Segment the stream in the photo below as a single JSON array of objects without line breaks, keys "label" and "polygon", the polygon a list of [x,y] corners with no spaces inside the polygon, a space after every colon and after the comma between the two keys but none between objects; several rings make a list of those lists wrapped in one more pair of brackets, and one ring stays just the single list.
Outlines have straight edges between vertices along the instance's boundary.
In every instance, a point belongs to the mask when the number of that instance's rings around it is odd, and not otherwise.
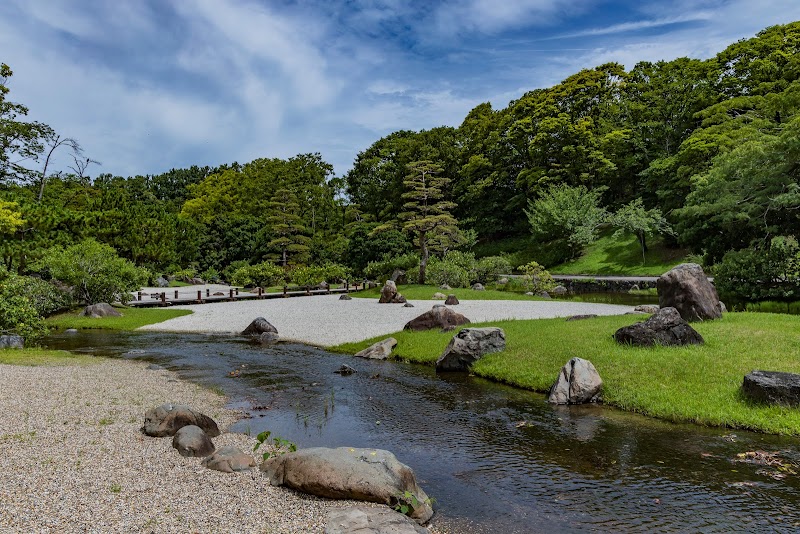
[{"label": "stream", "polygon": [[[413,468],[423,489],[435,499],[433,525],[457,532],[483,533],[576,532],[773,532],[800,531],[800,477],[769,467],[736,461],[738,453],[760,450],[778,453],[793,462],[800,463],[798,439],[667,423],[600,406],[557,407],[547,404],[543,395],[463,375],[437,375],[431,366],[356,359],[303,345],[284,343],[265,347],[237,337],[185,334],[102,332],[51,335],[45,343],[51,348],[152,362],[177,372],[179,377],[221,390],[230,398],[229,406],[248,414],[229,430],[254,435],[264,430],[296,443],[298,447],[325,446],[375,447],[392,451],[399,460]],[[357,369],[356,375],[341,376],[333,372],[345,363]]]}]

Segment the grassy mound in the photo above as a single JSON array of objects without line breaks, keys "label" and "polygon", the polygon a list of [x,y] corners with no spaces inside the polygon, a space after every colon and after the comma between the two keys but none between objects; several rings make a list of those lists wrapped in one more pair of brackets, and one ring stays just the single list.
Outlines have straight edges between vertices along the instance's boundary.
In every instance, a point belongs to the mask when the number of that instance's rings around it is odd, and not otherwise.
[{"label": "grassy mound", "polygon": [[191,314],[191,310],[183,310],[164,308],[117,308],[123,317],[92,318],[80,316],[82,310],[67,312],[50,317],[46,319],[48,327],[59,330],[72,328],[79,329],[133,330],[142,326],[162,322],[177,317]]}]

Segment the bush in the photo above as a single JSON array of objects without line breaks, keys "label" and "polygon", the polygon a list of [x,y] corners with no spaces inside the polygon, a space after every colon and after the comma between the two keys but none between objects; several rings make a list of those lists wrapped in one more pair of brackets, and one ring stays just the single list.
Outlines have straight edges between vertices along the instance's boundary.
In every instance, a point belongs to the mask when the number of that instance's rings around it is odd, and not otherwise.
[{"label": "bush", "polygon": [[286,279],[286,272],[280,267],[271,262],[264,262],[254,265],[246,265],[236,270],[232,275],[230,281],[233,285],[267,287],[284,283]]},{"label": "bush", "polygon": [[524,275],[523,279],[526,290],[535,293],[552,290],[556,284],[549,272],[542,266],[536,262],[531,262],[520,269]]},{"label": "bush", "polygon": [[139,289],[147,278],[146,270],[138,268],[131,262],[118,256],[113,248],[92,239],[88,239],[66,249],[54,248],[47,251],[42,259],[34,267],[54,278],[73,287],[73,294],[78,301],[88,304],[103,302],[113,303],[118,300],[124,304],[132,298],[130,292]]},{"label": "bush", "polygon": [[249,267],[250,263],[245,260],[235,260],[228,265],[224,268],[222,273],[224,280],[230,283],[233,283],[234,273],[240,269],[244,267]]},{"label": "bush", "polygon": [[503,274],[511,274],[512,270],[512,265],[505,257],[499,256],[490,256],[479,259],[475,266],[475,276],[477,281],[486,284],[494,282]]},{"label": "bush", "polygon": [[415,254],[409,253],[398,256],[386,257],[381,262],[370,262],[364,270],[364,274],[367,278],[383,282],[390,278],[395,269],[400,269],[406,271],[406,278],[409,280],[417,280],[419,273],[419,268],[420,258]]},{"label": "bush", "polygon": [[457,263],[446,259],[440,260],[432,257],[426,269],[426,283],[438,285],[446,284],[452,287],[469,287],[470,283],[470,273]]},{"label": "bush", "polygon": [[[2,273],[2,281],[0,281],[0,331],[21,336],[27,341],[41,337],[47,334],[47,329],[43,319],[35,304],[37,299],[29,298],[26,288],[33,286],[31,277],[23,277]],[[51,285],[46,282],[39,280],[42,284]],[[43,309],[50,306],[43,305]]]},{"label": "bush", "polygon": [[202,278],[205,282],[210,283],[208,282],[218,283],[220,280],[220,274],[214,267],[210,267],[200,274],[200,278]]},{"label": "bush", "polygon": [[333,263],[329,263],[319,266],[305,266],[296,268],[291,271],[291,281],[301,287],[311,287],[316,286],[323,282],[335,283],[340,280],[347,279],[349,275],[349,270],[345,267],[341,265]]},{"label": "bush", "polygon": [[786,300],[800,298],[800,247],[795,237],[774,237],[766,250],[754,248],[728,252],[714,269],[715,284],[721,293],[747,300],[760,300],[771,299]]},{"label": "bush", "polygon": [[197,277],[197,271],[193,268],[190,267],[186,268],[180,269],[172,273],[176,280],[186,282],[191,282],[192,279]]}]

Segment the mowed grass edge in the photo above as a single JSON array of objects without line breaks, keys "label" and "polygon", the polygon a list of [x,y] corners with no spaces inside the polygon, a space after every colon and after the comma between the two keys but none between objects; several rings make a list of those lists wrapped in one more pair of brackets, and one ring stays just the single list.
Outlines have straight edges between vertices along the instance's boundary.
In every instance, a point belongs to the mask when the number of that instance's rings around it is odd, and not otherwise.
[{"label": "mowed grass edge", "polygon": [[136,308],[118,307],[117,310],[123,315],[119,317],[92,318],[81,316],[82,310],[72,311],[55,315],[46,319],[48,327],[58,330],[73,328],[78,329],[134,330],[140,327],[165,321],[173,318],[191,314],[193,311],[164,308]]},{"label": "mowed grass edge", "polygon": [[[709,426],[723,426],[779,434],[800,435],[800,409],[754,404],[741,397],[740,388],[744,375],[756,369],[800,373],[800,317],[774,314],[744,313],[727,313],[722,320],[692,324],[705,338],[704,346],[641,348],[616,344],[611,337],[615,330],[644,318],[633,316],[610,316],[567,322],[563,319],[504,321],[469,325],[470,327],[497,326],[505,330],[507,345],[505,352],[485,356],[471,369],[475,375],[545,393],[554,381],[561,367],[573,356],[590,360],[598,370],[604,382],[603,403],[626,410],[675,422],[691,422]],[[390,335],[399,341],[395,353],[398,358],[418,363],[433,364],[456,332],[443,333],[435,330],[424,332],[400,332]],[[388,336],[382,336],[360,342],[344,344],[329,349],[336,352],[352,354]]]}]

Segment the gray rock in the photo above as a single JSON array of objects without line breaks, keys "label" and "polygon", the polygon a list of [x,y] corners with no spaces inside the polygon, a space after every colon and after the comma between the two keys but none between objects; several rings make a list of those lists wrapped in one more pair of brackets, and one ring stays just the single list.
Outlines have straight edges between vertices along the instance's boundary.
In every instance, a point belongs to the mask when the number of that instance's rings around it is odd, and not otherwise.
[{"label": "gray rock", "polygon": [[67,329],[63,332],[66,334],[77,334],[78,332],[78,330],[74,328],[69,328],[71,329]]},{"label": "gray rock", "polygon": [[791,373],[759,370],[755,370],[744,377],[742,388],[743,394],[756,402],[794,407],[800,405],[800,375]]},{"label": "gray rock", "polygon": [[575,315],[571,316],[566,319],[567,322],[579,320],[583,320],[597,317],[597,314],[578,314],[580,315]]},{"label": "gray rock", "polygon": [[727,313],[728,310],[727,309],[725,305],[721,300],[719,303],[721,313]]},{"label": "gray rock", "polygon": [[449,295],[448,295],[446,300],[445,303],[447,305],[456,305],[460,304],[455,294],[451,294]]},{"label": "gray rock", "polygon": [[549,391],[548,402],[555,404],[579,404],[596,401],[602,389],[602,381],[596,369],[590,361],[579,358],[572,358],[562,368],[557,379]]},{"label": "gray rock", "polygon": [[406,275],[406,271],[399,269],[395,269],[392,274],[390,278],[391,281],[395,282],[395,284],[407,284]]},{"label": "gray rock", "polygon": [[333,372],[336,374],[339,374],[343,376],[346,376],[351,375],[357,372],[357,370],[350,366],[345,364],[343,364],[340,368]]},{"label": "gray rock", "polygon": [[363,358],[385,360],[390,356],[393,349],[398,343],[396,339],[391,337],[378,342],[363,350],[355,354],[354,356]]},{"label": "gray rock", "polygon": [[202,460],[201,464],[206,468],[227,473],[246,471],[256,467],[256,463],[252,456],[243,452],[239,449],[233,446],[227,446],[212,452],[214,453]]},{"label": "gray rock", "polygon": [[242,331],[242,335],[248,336],[259,337],[264,333],[269,333],[278,334],[277,329],[263,317],[258,317],[252,321],[244,331]]},{"label": "gray rock", "polygon": [[263,344],[271,344],[276,343],[279,339],[279,335],[274,332],[262,332],[258,338],[258,341]]},{"label": "gray rock", "polygon": [[397,497],[409,492],[415,496],[420,505],[408,514],[420,524],[427,522],[433,514],[429,498],[417,483],[413,470],[398,461],[391,452],[377,449],[342,447],[333,449],[329,448],[315,447],[288,453],[265,460],[259,469],[268,477],[271,485],[288,487],[298,491],[333,499],[351,499],[386,504],[392,506],[397,503]]},{"label": "gray rock", "polygon": [[631,293],[635,292],[640,291],[640,287],[636,284],[635,284],[631,286],[628,292]]},{"label": "gray rock", "polygon": [[700,265],[691,263],[687,263],[676,266],[657,279],[657,288],[660,307],[672,307],[676,309],[682,318],[688,321],[721,319],[722,314],[719,298],[716,290],[708,279]]},{"label": "gray rock", "polygon": [[397,288],[395,282],[388,279],[381,290],[381,295],[379,299],[379,303],[391,303],[397,294]]},{"label": "gray rock", "polygon": [[163,277],[158,277],[156,280],[156,286],[160,288],[170,287],[169,286],[169,281]]},{"label": "gray rock", "polygon": [[447,297],[448,296],[440,292],[436,292],[433,296],[432,299],[435,300],[445,300]]},{"label": "gray rock", "polygon": [[207,434],[200,427],[193,425],[187,425],[178,429],[173,438],[172,446],[184,457],[203,457],[208,456],[214,452],[215,446]]},{"label": "gray rock", "polygon": [[463,329],[453,337],[444,351],[435,364],[437,371],[467,371],[472,364],[480,359],[483,355],[503,351],[506,346],[504,331],[500,328],[493,327],[485,328],[471,328]]},{"label": "gray rock", "polygon": [[204,285],[206,282],[201,278],[197,277],[189,279],[189,283],[190,283],[194,285]]},{"label": "gray rock", "polygon": [[218,426],[211,418],[184,405],[168,403],[151,409],[146,412],[144,425],[142,431],[147,435],[156,437],[173,436],[180,428],[190,425],[198,426],[205,431],[208,436],[215,437],[221,435]]},{"label": "gray rock", "polygon": [[0,335],[0,349],[24,349],[24,337],[17,335]]},{"label": "gray rock", "polygon": [[452,326],[458,326],[471,322],[466,317],[441,304],[437,304],[429,311],[424,313],[408,322],[404,327],[405,330],[419,331]]},{"label": "gray rock", "polygon": [[672,346],[695,344],[703,344],[704,340],[700,334],[696,331],[681,317],[676,309],[671,307],[666,307],[660,309],[648,319],[642,322],[618,329],[613,336],[618,343],[625,343],[640,346],[651,346],[655,345]]},{"label": "gray rock", "polygon": [[508,284],[509,280],[508,278],[504,277],[502,278],[500,278],[497,282],[498,285],[504,285]]},{"label": "gray rock", "polygon": [[92,318],[113,317],[120,317],[123,315],[107,303],[97,303],[99,304],[90,305],[85,308],[81,315]]},{"label": "gray rock", "polygon": [[406,297],[399,293],[398,293],[392,298],[391,303],[401,303],[403,304],[407,302],[407,301]]},{"label": "gray rock", "polygon": [[444,290],[451,290],[452,288],[447,284],[443,284],[439,286],[439,289]]},{"label": "gray rock", "polygon": [[549,293],[545,291],[540,291],[542,292],[537,293],[537,296],[544,299],[550,299],[552,298]]},{"label": "gray rock", "polygon": [[535,293],[534,293],[530,291],[524,293],[526,294],[524,295],[529,296],[535,296]]},{"label": "gray rock", "polygon": [[322,281],[317,285],[317,289],[323,290],[327,290],[326,291],[330,289],[330,286],[328,282],[326,281]]},{"label": "gray rock", "polygon": [[352,298],[350,295],[344,294],[339,297],[339,300],[352,300]]},{"label": "gray rock", "polygon": [[568,292],[567,288],[562,285],[558,285],[551,290],[552,294],[557,295],[557,296],[564,295]]},{"label": "gray rock", "polygon": [[409,308],[414,307],[414,305],[408,302],[406,302],[403,307],[405,307]]},{"label": "gray rock", "polygon": [[640,312],[649,314],[653,314],[657,313],[661,306],[655,305],[637,305],[634,309],[635,312]]},{"label": "gray rock", "polygon": [[479,291],[484,291],[485,289],[485,288],[481,283],[477,283],[472,286],[472,290]]},{"label": "gray rock", "polygon": [[417,524],[406,516],[389,509],[363,506],[350,506],[352,507],[331,510],[326,518],[325,534],[430,534],[429,530]]}]

